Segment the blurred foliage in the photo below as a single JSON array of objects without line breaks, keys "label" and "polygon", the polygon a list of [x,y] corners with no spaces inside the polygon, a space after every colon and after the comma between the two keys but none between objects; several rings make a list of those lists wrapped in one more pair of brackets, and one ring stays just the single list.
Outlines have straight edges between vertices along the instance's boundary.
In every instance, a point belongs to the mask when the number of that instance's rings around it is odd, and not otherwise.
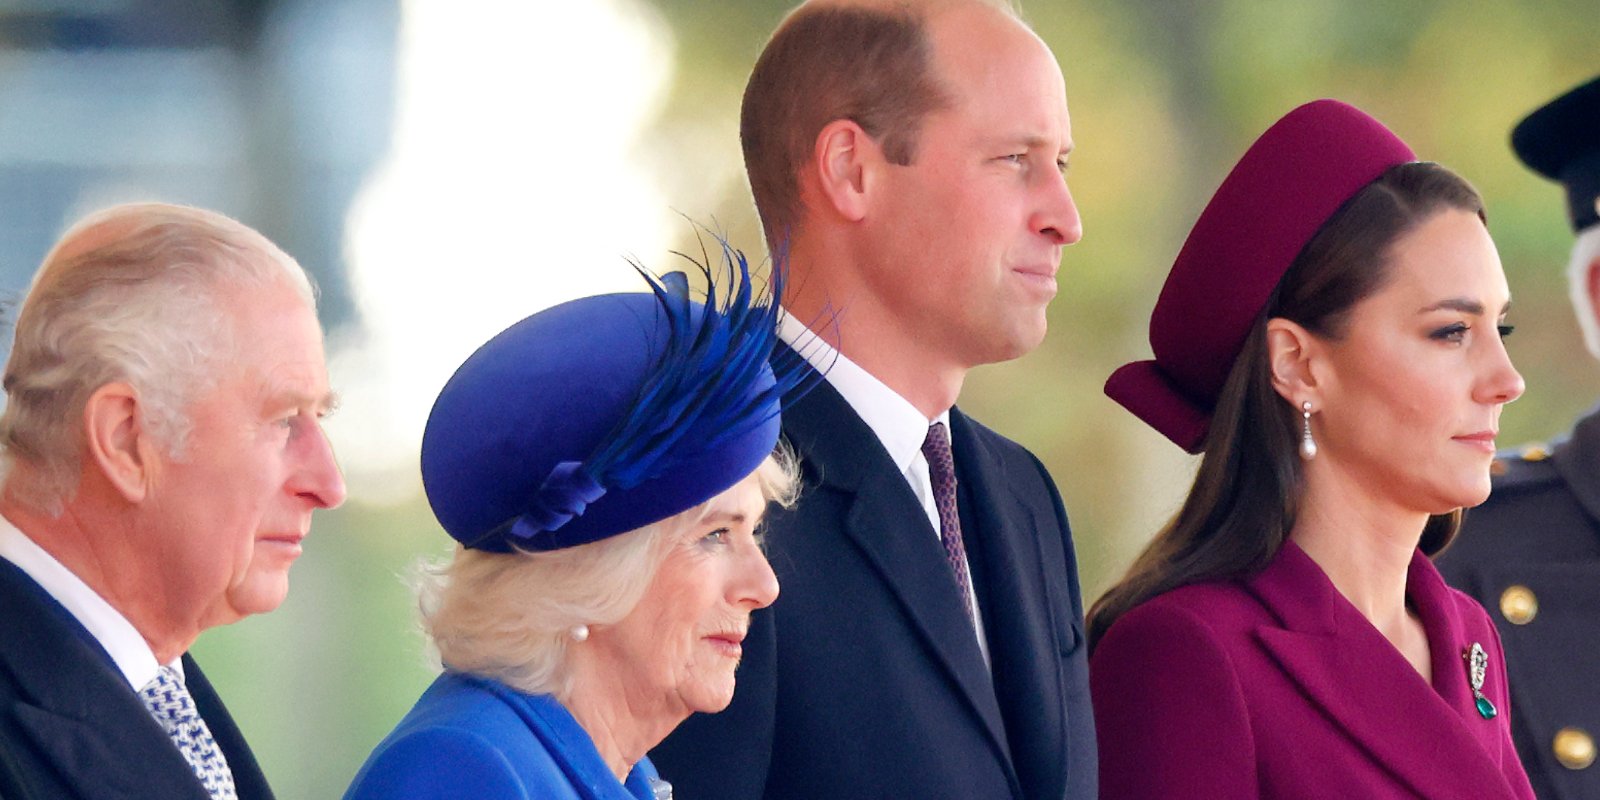
[{"label": "blurred foliage", "polygon": [[[1352,102],[1389,124],[1423,156],[1456,168],[1483,190],[1516,302],[1511,352],[1528,381],[1528,393],[1503,415],[1503,445],[1556,435],[1600,393],[1600,373],[1584,352],[1567,303],[1563,270],[1571,240],[1560,190],[1519,166],[1507,146],[1509,129],[1524,113],[1596,72],[1600,22],[1592,0],[1551,0],[1528,4],[1465,0],[1346,1],[1161,0],[1061,0],[1023,4],[1026,15],[1057,55],[1065,72],[1076,143],[1070,180],[1086,221],[1086,239],[1066,252],[1050,336],[1038,351],[1020,360],[975,371],[961,399],[964,409],[1034,450],[1053,471],[1074,523],[1087,600],[1099,595],[1185,495],[1195,462],[1103,396],[1100,386],[1115,367],[1149,353],[1144,329],[1167,269],[1208,195],[1255,135],[1292,106],[1325,95]],[[357,502],[320,517],[284,609],[205,635],[199,648],[284,798],[334,796],[430,679],[403,575],[421,554],[443,554],[445,539],[420,500],[401,508],[366,508]],[[749,67],[789,2],[654,0],[676,39],[675,83],[660,117],[638,143],[674,208],[694,218],[715,220],[737,244],[759,253],[761,239],[742,173],[736,134],[739,99]],[[530,76],[529,80],[582,80],[581,76]]]}]

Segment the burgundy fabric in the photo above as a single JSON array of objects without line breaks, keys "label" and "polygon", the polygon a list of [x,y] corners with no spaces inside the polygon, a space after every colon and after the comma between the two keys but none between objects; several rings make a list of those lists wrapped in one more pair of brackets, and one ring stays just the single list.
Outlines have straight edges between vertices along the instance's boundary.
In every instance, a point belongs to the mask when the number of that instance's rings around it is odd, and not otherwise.
[{"label": "burgundy fabric", "polygon": [[1190,453],[1201,450],[1215,400],[1253,324],[1276,285],[1307,242],[1346,200],[1393,165],[1416,160],[1410,148],[1376,120],[1348,104],[1324,99],[1297,107],[1262,134],[1235,166],[1204,209],[1176,259],[1151,317],[1150,339],[1155,359],[1127,364],[1112,375],[1104,388],[1107,394]]},{"label": "burgundy fabric", "polygon": [[946,558],[959,589],[968,616],[976,629],[976,621],[973,617],[972,591],[957,502],[956,480],[952,449],[948,433],[943,423],[936,422],[931,424],[921,450],[928,463],[931,482],[940,523],[940,536],[946,552]]},{"label": "burgundy fabric", "polygon": [[[1165,593],[1135,608],[1113,624],[1091,658],[1091,691],[1099,743],[1101,799],[1140,798],[1473,798],[1481,800],[1531,800],[1533,794],[1510,739],[1510,710],[1501,643],[1486,613],[1471,598],[1446,586],[1430,561],[1418,551],[1409,569],[1407,593],[1428,635],[1433,673],[1432,685],[1351,605],[1303,550],[1289,542],[1264,572],[1247,581],[1198,584]],[[1476,642],[1486,648],[1490,664],[1483,689],[1500,713],[1487,721],[1476,709],[1463,654]]]}]

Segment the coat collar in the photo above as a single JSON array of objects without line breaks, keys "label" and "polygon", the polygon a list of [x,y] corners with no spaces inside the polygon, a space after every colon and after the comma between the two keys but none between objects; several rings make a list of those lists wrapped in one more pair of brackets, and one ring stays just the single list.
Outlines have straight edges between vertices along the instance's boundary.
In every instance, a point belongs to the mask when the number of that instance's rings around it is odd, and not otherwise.
[{"label": "coat collar", "polygon": [[551,696],[524,694],[498,682],[461,673],[455,673],[440,680],[452,679],[476,685],[500,698],[511,707],[540,741],[576,792],[585,800],[634,800],[653,796],[650,783],[656,772],[646,757],[630,770],[626,783],[619,782],[604,761],[593,740],[567,709]]},{"label": "coat collar", "polygon": [[[992,680],[934,531],[904,477],[893,469],[890,457],[868,427],[833,388],[822,381],[794,406],[784,408],[783,432],[800,457],[807,479],[852,497],[840,533],[858,548],[896,597],[905,616],[981,722],[1015,790],[1017,781]],[[963,430],[967,420],[952,408],[952,429]],[[955,444],[958,459],[965,459],[963,442]]]},{"label": "coat collar", "polygon": [[81,800],[131,800],[153,796],[181,800],[210,800],[183,758],[105,654],[47,594],[9,562],[0,561],[0,633],[0,642],[29,641],[30,647],[0,647],[0,660],[17,683],[18,695],[9,711],[20,729],[70,782]]},{"label": "coat collar", "polygon": [[[1259,626],[1255,635],[1288,676],[1371,756],[1424,797],[1510,798],[1515,796],[1493,758],[1501,726],[1477,714],[1462,654],[1475,640],[1491,650],[1491,662],[1501,663],[1488,631],[1471,632],[1462,620],[1456,602],[1431,562],[1418,551],[1409,567],[1407,592],[1428,634],[1434,678],[1430,687],[1401,654],[1341,595],[1314,561],[1291,541],[1264,571],[1246,582],[1246,587],[1282,624]],[[1417,759],[1415,748],[1395,747],[1395,738],[1401,730],[1409,738],[1429,742],[1437,756]],[[1492,667],[1484,693],[1503,697],[1488,684],[1505,680],[1501,670]]]}]

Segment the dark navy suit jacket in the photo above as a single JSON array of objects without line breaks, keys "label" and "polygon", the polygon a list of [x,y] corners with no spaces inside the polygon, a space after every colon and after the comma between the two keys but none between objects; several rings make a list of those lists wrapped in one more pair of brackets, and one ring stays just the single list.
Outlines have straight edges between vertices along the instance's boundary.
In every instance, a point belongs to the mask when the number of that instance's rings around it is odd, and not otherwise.
[{"label": "dark navy suit jacket", "polygon": [[[28,576],[9,562],[0,558],[0,798],[7,800],[210,800],[206,792],[179,751],[139,699],[102,648],[75,619]],[[192,658],[185,654],[183,663],[187,688],[229,764],[240,800],[271,800],[273,794],[246,743],[216,693]]]},{"label": "dark navy suit jacket", "polygon": [[767,549],[782,590],[774,606],[754,614],[732,705],[722,714],[692,717],[651,754],[657,766],[683,797],[700,800],[918,798],[1048,800],[1095,797],[1097,768],[1075,555],[1060,498],[1043,466],[1027,451],[952,409],[950,416],[964,537],[993,665],[987,667],[938,539],[921,505],[875,435],[833,388],[825,382],[784,412],[784,434],[800,457],[804,485],[797,506],[770,516]]}]

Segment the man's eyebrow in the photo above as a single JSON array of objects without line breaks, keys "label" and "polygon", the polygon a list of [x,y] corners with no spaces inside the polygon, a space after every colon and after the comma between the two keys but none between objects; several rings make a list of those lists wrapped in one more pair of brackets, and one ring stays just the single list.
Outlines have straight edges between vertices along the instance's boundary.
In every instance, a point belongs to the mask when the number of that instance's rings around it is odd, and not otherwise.
[{"label": "man's eyebrow", "polygon": [[267,405],[274,408],[287,407],[301,408],[308,407],[315,409],[320,415],[328,415],[337,411],[342,401],[341,395],[331,390],[319,395],[293,390],[286,390],[267,394]]}]

